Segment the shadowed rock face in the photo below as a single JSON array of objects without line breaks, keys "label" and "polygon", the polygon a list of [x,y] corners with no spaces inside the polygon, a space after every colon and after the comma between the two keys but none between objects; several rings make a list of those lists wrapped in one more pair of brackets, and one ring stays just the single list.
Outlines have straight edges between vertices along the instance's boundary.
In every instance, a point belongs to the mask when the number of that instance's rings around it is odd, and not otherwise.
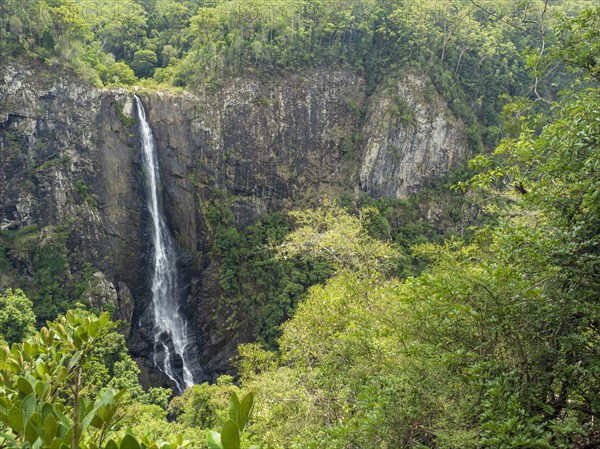
[{"label": "shadowed rock face", "polygon": [[114,102],[126,98],[126,92],[109,92],[91,88],[68,73],[59,75],[49,73],[45,67],[29,63],[5,66],[0,71],[0,228],[16,230],[35,223],[41,228],[39,246],[45,245],[44,234],[50,239],[56,227],[66,227],[68,232],[67,246],[71,270],[79,270],[89,261],[98,269],[91,282],[99,294],[90,302],[97,306],[109,302],[115,306],[115,318],[131,321],[134,298],[140,296],[143,290],[138,274],[143,268],[137,255],[143,251],[140,239],[140,211],[137,207],[136,180],[132,173],[135,141],[126,134],[113,107]]},{"label": "shadowed rock face", "polygon": [[[443,101],[425,79],[410,75],[381,87],[372,97],[365,97],[363,79],[352,71],[310,70],[264,82],[249,77],[225,80],[220,88],[192,93],[140,92],[155,137],[161,165],[165,213],[179,245],[178,266],[182,275],[185,302],[182,306],[199,346],[198,370],[210,376],[227,370],[238,340],[221,329],[226,316],[214,316],[219,301],[218,264],[209,257],[210,235],[205,216],[208,204],[225,193],[235,198],[233,209],[239,228],[253,223],[264,213],[287,207],[306,194],[318,195],[321,189],[340,192],[361,189],[372,196],[397,197],[407,196],[466,157],[463,127],[449,114]],[[96,90],[69,73],[54,73],[42,66],[26,61],[0,68],[0,228],[17,230],[32,223],[49,232],[56,226],[68,227],[67,257],[72,271],[81,270],[87,261],[94,266],[94,289],[82,299],[96,307],[111,306],[116,319],[126,320],[129,347],[141,366],[144,384],[164,384],[164,378],[152,368],[153,335],[150,323],[140,320],[150,301],[148,274],[149,236],[140,155],[140,143],[132,105],[132,94],[124,90]],[[12,263],[26,274],[27,262],[14,257]],[[0,275],[0,289],[11,286]]]}]

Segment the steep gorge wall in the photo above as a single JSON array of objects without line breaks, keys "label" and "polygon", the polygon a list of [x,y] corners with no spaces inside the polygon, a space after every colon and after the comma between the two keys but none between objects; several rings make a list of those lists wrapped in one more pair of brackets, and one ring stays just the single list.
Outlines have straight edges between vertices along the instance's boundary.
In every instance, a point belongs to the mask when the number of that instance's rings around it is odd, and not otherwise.
[{"label": "steep gorge wall", "polygon": [[173,95],[155,92],[142,94],[160,152],[161,164],[166,181],[165,202],[167,216],[192,266],[188,269],[190,285],[188,315],[196,317],[197,336],[205,370],[212,373],[227,365],[236,345],[236,338],[222,325],[229,317],[223,315],[213,319],[221,293],[218,281],[218,262],[208,256],[212,236],[205,215],[208,205],[224,196],[228,198],[238,226],[242,228],[253,223],[262,215],[292,204],[309,190],[340,184],[340,171],[344,164],[340,147],[360,124],[358,114],[347,111],[350,99],[364,97],[362,79],[349,72],[312,71],[264,84],[254,79],[231,79],[219,90]]},{"label": "steep gorge wall", "polygon": [[[136,143],[123,130],[112,103],[125,96],[125,92],[111,92],[91,89],[72,75],[55,76],[39,65],[25,64],[2,67],[0,81],[0,230],[17,231],[35,224],[40,230],[33,245],[42,246],[51,243],[57,228],[68,234],[69,269],[65,275],[69,276],[89,262],[99,269],[96,275],[100,289],[109,291],[109,299],[115,302],[117,318],[131,321],[133,302],[129,286],[134,286],[137,272],[142,269],[137,258],[142,249],[139,242],[140,216],[130,165],[135,155],[131,148]],[[24,256],[21,271],[32,272]],[[110,283],[104,277],[103,272],[117,274]],[[13,258],[19,259],[19,254],[12,254]]]},{"label": "steep gorge wall", "polygon": [[[192,323],[201,352],[200,361],[207,373],[225,370],[238,342],[219,325],[228,318],[214,315],[219,299],[218,266],[210,255],[211,231],[205,215],[209,204],[227,195],[240,229],[256,221],[263,213],[289,207],[306,194],[319,195],[321,191],[364,191],[373,196],[406,197],[466,157],[466,140],[460,124],[450,115],[443,101],[425,79],[410,74],[383,86],[371,98],[364,94],[364,80],[354,72],[339,70],[312,70],[265,82],[250,77],[224,80],[221,87],[193,93],[141,92],[157,142],[163,177],[166,214],[181,247],[180,265],[187,281],[185,311]],[[146,383],[159,383],[148,358],[152,340],[150,329],[138,320],[148,301],[147,265],[148,243],[138,136],[130,91],[94,89],[68,73],[58,74],[30,62],[3,66],[0,72],[0,228],[13,233],[37,223],[36,245],[44,245],[58,227],[67,228],[68,275],[74,275],[90,263],[96,268],[85,297],[94,306],[111,305],[117,318],[133,323],[128,343],[144,369]],[[27,257],[13,251],[8,255],[15,269],[25,276],[32,272]],[[9,278],[0,276],[0,288],[11,287]]]}]

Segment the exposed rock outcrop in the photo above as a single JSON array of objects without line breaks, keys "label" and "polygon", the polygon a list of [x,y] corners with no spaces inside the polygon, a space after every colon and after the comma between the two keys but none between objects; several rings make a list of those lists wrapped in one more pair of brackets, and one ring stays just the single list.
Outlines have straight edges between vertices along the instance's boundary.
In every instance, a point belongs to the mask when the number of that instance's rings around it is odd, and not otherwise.
[{"label": "exposed rock outcrop", "polygon": [[360,170],[360,178],[362,189],[372,196],[391,198],[405,198],[417,191],[429,182],[440,177],[465,156],[467,143],[463,128],[452,115],[447,105],[427,79],[413,74],[409,74],[378,91],[372,100],[364,130],[363,159]]}]

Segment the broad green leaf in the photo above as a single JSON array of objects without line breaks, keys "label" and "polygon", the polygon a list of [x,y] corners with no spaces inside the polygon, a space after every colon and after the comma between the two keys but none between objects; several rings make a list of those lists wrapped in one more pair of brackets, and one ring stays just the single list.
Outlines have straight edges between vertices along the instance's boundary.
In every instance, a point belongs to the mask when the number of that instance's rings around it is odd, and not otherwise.
[{"label": "broad green leaf", "polygon": [[46,444],[51,443],[57,435],[58,425],[58,421],[55,415],[49,413],[43,420],[43,439]]},{"label": "broad green leaf", "polygon": [[34,387],[36,396],[41,399],[41,398],[45,398],[46,394],[50,388],[49,384],[43,381],[37,381]]},{"label": "broad green leaf", "polygon": [[57,371],[54,378],[54,383],[59,384],[65,381],[68,375],[68,371],[67,370],[64,366],[60,366]]},{"label": "broad green leaf", "polygon": [[239,422],[240,402],[234,391],[231,395],[230,399],[229,408],[229,415],[230,419],[237,423]]},{"label": "broad green leaf", "polygon": [[71,369],[75,367],[77,365],[83,354],[83,352],[81,351],[77,351],[71,358],[69,362],[68,368]]},{"label": "broad green leaf", "polygon": [[25,398],[21,404],[21,408],[23,415],[24,422],[30,419],[33,414],[36,410],[37,402],[34,394],[32,393]]},{"label": "broad green leaf", "polygon": [[91,323],[88,329],[89,336],[93,338],[96,338],[98,335],[100,329],[100,325],[98,321],[94,321],[96,322]]},{"label": "broad green leaf", "polygon": [[33,445],[40,436],[43,435],[43,431],[37,426],[35,424],[31,419],[26,424],[24,433],[25,437],[25,441],[26,441]]},{"label": "broad green leaf", "polygon": [[122,440],[120,445],[121,449],[141,449],[141,447],[139,443],[133,435],[129,433],[127,433]]},{"label": "broad green leaf", "polygon": [[98,318],[98,321],[97,321],[100,327],[100,328],[104,328],[109,321],[110,319],[110,314],[107,312],[102,312]]},{"label": "broad green leaf", "polygon": [[88,341],[90,336],[89,336],[87,327],[78,327],[76,335],[82,340],[80,341],[84,342]]},{"label": "broad green leaf", "polygon": [[6,424],[14,431],[18,433],[23,430],[23,415],[20,407],[22,403],[18,402],[9,409],[7,413],[6,420]]},{"label": "broad green leaf", "polygon": [[123,388],[115,394],[114,390],[111,389],[111,392],[112,390],[114,395],[113,399],[113,402],[116,402],[122,398],[127,392],[127,388]]},{"label": "broad green leaf", "polygon": [[[104,449],[119,449],[119,447],[117,443],[113,440],[111,438],[106,444]],[[125,449],[124,446],[123,449]]]},{"label": "broad green leaf", "polygon": [[[92,417],[90,424],[90,425],[98,429],[101,429],[107,421],[101,414],[97,414]],[[102,410],[99,411],[102,412]]]},{"label": "broad green leaf", "polygon": [[101,404],[98,400],[94,406],[88,413],[81,422],[80,427],[81,425],[81,433],[83,433],[87,431],[87,429],[93,421],[97,416],[96,414]]},{"label": "broad green leaf", "polygon": [[82,396],[80,396],[78,400],[78,421],[79,419],[80,423],[93,407],[89,400]]},{"label": "broad green leaf", "polygon": [[77,335],[73,335],[72,338],[73,343],[75,347],[79,348],[83,346],[83,342],[81,338]]},{"label": "broad green leaf", "polygon": [[227,420],[223,425],[221,436],[221,442],[224,449],[240,449],[240,430],[237,423],[232,420]]},{"label": "broad green leaf", "polygon": [[22,354],[24,358],[28,362],[32,360],[32,356],[35,354],[35,350],[31,342],[27,340],[23,342],[22,347]]},{"label": "broad green leaf", "polygon": [[33,393],[34,393],[34,389],[32,385],[28,380],[23,377],[18,377],[17,382],[17,386],[18,390],[26,395],[29,395]]},{"label": "broad green leaf", "polygon": [[106,405],[111,404],[115,402],[115,395],[114,390],[113,390],[109,388],[104,391],[104,392],[101,398],[101,401],[102,405]]},{"label": "broad green leaf", "polygon": [[223,447],[221,443],[221,435],[217,432],[212,430],[207,433],[207,437],[206,442],[210,449],[223,449]]},{"label": "broad green leaf", "polygon": [[40,402],[41,408],[41,418],[43,422],[47,419],[48,416],[53,416],[56,420],[56,416],[54,416],[54,409],[52,405],[48,403],[44,403]]},{"label": "broad green leaf", "polygon": [[35,361],[35,368],[39,375],[42,376],[45,374],[46,374],[46,365],[43,360],[39,359]]},{"label": "broad green leaf", "polygon": [[249,392],[242,400],[240,404],[239,413],[239,417],[238,424],[241,431],[243,432],[248,422],[253,409],[254,403],[254,396],[253,392]]}]

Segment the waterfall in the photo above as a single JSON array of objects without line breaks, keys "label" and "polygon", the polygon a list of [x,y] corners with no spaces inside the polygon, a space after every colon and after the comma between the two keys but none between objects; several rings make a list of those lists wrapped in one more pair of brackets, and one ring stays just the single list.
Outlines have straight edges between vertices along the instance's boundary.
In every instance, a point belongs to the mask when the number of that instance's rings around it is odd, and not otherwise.
[{"label": "waterfall", "polygon": [[153,251],[151,265],[152,313],[154,321],[154,364],[174,382],[180,392],[195,383],[189,366],[187,351],[188,347],[187,322],[179,312],[181,290],[179,285],[174,240],[167,226],[159,197],[160,176],[155,141],[146,117],[145,108],[136,94],[135,98],[140,124],[140,131],[142,139],[142,155],[146,187],[147,205],[152,220],[152,243]]}]

